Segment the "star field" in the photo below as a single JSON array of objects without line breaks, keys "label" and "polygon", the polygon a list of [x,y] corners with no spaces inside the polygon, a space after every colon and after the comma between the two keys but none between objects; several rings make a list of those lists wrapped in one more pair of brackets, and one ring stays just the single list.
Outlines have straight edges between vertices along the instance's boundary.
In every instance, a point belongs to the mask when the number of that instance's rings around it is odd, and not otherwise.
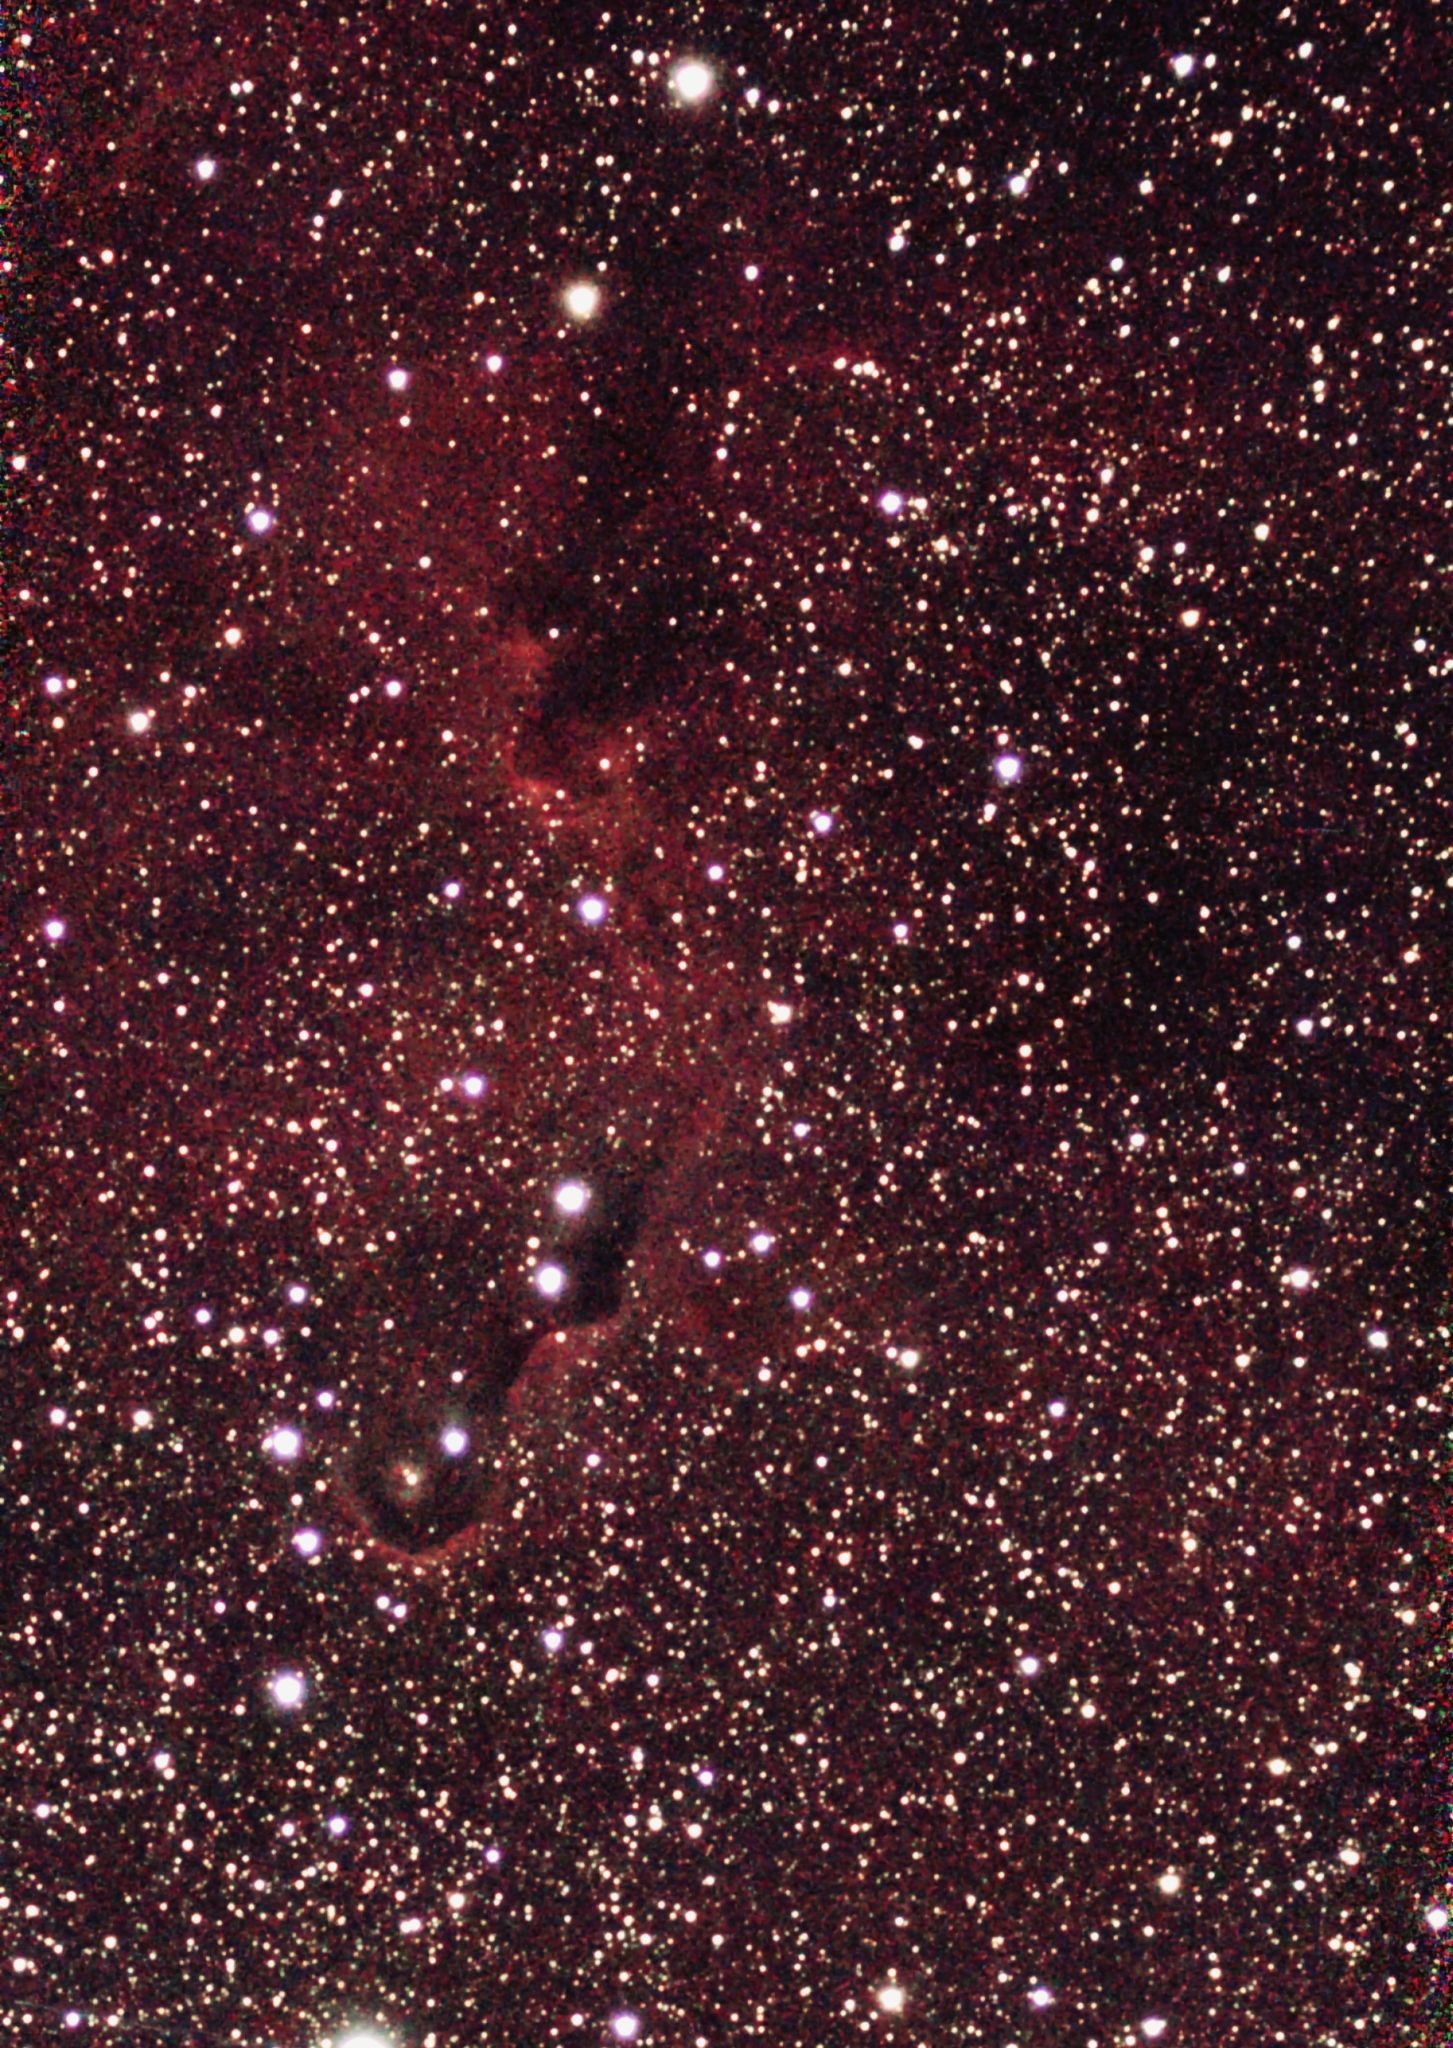
[{"label": "star field", "polygon": [[3,1192],[0,2024],[9,2039],[295,2048],[494,2048],[517,2042],[780,2048],[1366,2048],[1447,2038],[1446,1592],[1449,898],[1449,36],[1430,10],[813,9],[129,0],[9,23],[8,713],[0,1185]]}]

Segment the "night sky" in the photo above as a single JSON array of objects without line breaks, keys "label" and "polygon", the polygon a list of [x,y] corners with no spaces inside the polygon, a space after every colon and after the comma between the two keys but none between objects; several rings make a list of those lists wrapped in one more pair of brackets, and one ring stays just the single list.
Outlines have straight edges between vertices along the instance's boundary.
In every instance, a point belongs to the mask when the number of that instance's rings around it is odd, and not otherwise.
[{"label": "night sky", "polygon": [[1452,2039],[1442,1592],[1449,1338],[1450,350],[1453,35],[1425,6],[737,5],[80,0],[6,24],[12,316],[6,456],[5,1029],[0,1035],[0,2032],[15,2041],[317,2048],[848,2048],[1365,2048]]}]

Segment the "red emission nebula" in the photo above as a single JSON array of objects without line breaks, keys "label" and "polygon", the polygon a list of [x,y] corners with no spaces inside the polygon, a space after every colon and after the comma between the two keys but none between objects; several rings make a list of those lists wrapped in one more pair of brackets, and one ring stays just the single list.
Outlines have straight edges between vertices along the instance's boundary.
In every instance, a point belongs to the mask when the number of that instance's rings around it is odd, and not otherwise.
[{"label": "red emission nebula", "polygon": [[1424,14],[1117,12],[1100,5],[752,10],[120,0],[8,21],[9,366],[3,1179],[0,2028],[16,2040],[294,2048],[501,2048],[518,2042],[786,2048],[1368,2048],[1448,2039],[1446,1776],[1436,1678],[1445,1602],[1449,812],[1445,31]]}]

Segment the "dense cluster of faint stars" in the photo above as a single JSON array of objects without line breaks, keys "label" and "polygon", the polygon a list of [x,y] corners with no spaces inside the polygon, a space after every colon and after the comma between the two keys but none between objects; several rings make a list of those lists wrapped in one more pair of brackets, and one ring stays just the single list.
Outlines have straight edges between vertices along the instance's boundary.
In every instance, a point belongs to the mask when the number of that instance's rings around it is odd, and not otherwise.
[{"label": "dense cluster of faint stars", "polygon": [[1372,2048],[1453,2011],[1433,1671],[1445,1603],[1431,1513],[1446,1466],[1448,966],[1447,335],[1438,66],[1386,15],[1197,21],[1174,47],[1098,13],[644,15],[220,9],[202,31],[141,0],[111,20],[12,28],[28,408],[12,432],[14,750],[4,1114],[7,1581],[0,1939],[15,2038],[417,2048],[514,2041]]}]

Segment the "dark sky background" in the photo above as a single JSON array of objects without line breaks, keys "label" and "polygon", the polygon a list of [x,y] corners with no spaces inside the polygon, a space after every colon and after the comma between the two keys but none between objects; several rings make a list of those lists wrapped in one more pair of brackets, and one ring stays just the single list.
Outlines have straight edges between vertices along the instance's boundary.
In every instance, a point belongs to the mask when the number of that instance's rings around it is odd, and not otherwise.
[{"label": "dark sky background", "polygon": [[0,1134],[5,1370],[0,1379],[0,2030],[17,2041],[478,2048],[639,2041],[649,2048],[1359,2048],[1447,2039],[1446,1723],[1438,1704],[1449,1206],[1449,73],[1448,29],[1425,7],[673,6],[139,0],[10,15],[11,288]]}]

